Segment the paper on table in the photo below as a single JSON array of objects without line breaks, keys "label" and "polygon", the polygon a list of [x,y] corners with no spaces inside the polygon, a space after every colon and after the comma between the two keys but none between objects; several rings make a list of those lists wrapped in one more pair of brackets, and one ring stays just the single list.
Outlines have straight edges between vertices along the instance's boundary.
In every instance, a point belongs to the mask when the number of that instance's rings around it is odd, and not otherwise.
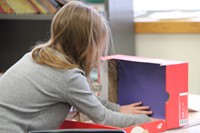
[{"label": "paper on table", "polygon": [[191,111],[200,111],[200,101],[199,103],[200,99],[200,95],[194,94],[189,94],[188,97],[188,110]]},{"label": "paper on table", "polygon": [[175,11],[169,11],[165,12],[157,12],[150,15],[151,18],[164,20],[169,19],[188,19],[196,17],[199,15],[199,12],[189,12]]}]

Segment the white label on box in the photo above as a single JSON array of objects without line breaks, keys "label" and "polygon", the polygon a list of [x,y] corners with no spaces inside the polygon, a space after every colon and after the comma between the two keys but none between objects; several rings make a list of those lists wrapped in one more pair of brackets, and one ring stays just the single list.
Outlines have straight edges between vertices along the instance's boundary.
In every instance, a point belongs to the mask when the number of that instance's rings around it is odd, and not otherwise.
[{"label": "white label on box", "polygon": [[162,123],[161,123],[157,125],[157,129],[161,129],[163,125]]},{"label": "white label on box", "polygon": [[186,92],[182,93],[179,93],[179,126],[184,126],[188,124],[188,93]]},{"label": "white label on box", "polygon": [[149,133],[149,131],[145,129],[141,128],[143,127],[137,126],[133,128],[130,133]]}]

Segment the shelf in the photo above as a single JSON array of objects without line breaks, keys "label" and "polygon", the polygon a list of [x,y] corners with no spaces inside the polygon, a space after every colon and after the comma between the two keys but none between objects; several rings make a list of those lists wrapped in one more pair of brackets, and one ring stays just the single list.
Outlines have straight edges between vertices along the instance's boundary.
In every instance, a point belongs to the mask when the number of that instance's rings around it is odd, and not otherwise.
[{"label": "shelf", "polygon": [[167,21],[163,22],[157,21],[159,22],[155,22],[149,21],[151,22],[134,22],[134,26],[136,34],[137,33],[150,34],[154,33],[159,34],[191,34],[200,33],[200,20],[199,22],[195,21],[179,21],[181,22],[175,21]]},{"label": "shelf", "polygon": [[[52,19],[55,14],[0,14],[0,20],[52,20]],[[104,4],[100,3],[92,3],[88,4],[88,5],[92,6],[98,10],[100,12],[98,13],[104,14],[105,12]]]},{"label": "shelf", "polygon": [[52,20],[52,19],[54,15],[55,14],[18,14],[20,15],[14,14],[0,14],[0,20]]},{"label": "shelf", "polygon": [[200,16],[188,18],[180,19],[182,18],[172,19],[158,19],[152,18],[150,17],[151,13],[148,13],[142,17],[136,17],[134,20],[134,28],[136,33],[142,33],[147,34],[151,33],[162,34],[191,34],[200,33]]}]

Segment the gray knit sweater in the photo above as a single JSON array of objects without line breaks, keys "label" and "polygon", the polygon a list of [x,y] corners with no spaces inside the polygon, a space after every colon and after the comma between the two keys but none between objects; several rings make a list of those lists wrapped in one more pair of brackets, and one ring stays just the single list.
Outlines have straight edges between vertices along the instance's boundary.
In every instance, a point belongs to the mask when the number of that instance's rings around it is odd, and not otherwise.
[{"label": "gray knit sweater", "polygon": [[86,115],[92,120],[96,123],[101,124],[111,125],[113,126],[124,127],[149,121],[150,119],[145,115],[140,115],[122,114],[118,112],[120,106],[107,101],[100,98],[98,99],[91,91],[88,84],[87,80],[83,71],[79,69],[61,70],[56,70],[50,67],[44,65],[40,65],[34,62],[31,56],[31,53],[28,53],[14,65],[6,72],[3,75],[0,79],[0,133],[26,133],[35,130],[54,129],[58,128],[60,124],[64,121],[72,105],[81,112]]}]

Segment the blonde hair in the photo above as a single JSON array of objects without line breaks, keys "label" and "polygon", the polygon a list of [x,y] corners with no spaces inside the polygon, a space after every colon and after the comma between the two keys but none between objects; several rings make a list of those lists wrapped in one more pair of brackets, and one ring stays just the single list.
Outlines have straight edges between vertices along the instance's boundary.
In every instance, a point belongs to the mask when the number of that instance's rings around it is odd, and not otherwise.
[{"label": "blonde hair", "polygon": [[97,66],[99,62],[99,59],[103,52],[108,49],[108,43],[110,31],[109,27],[105,18],[101,15],[95,9],[80,2],[76,1],[69,2],[60,9],[54,17],[52,21],[51,28],[51,37],[48,42],[41,44],[37,45],[32,51],[32,56],[35,61],[40,64],[44,64],[57,69],[64,69],[79,68],[84,71],[88,77],[91,69]]}]

